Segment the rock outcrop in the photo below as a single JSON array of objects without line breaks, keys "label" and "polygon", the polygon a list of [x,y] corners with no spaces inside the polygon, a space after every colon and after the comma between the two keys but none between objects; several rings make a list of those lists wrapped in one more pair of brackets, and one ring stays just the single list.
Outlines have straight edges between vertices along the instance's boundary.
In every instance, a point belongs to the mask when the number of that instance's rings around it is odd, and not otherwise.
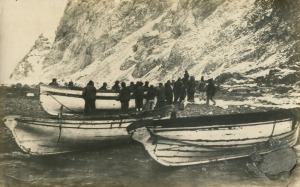
[{"label": "rock outcrop", "polygon": [[[154,82],[175,79],[183,76],[183,71],[187,70],[198,79],[203,75],[207,78],[227,77],[232,80],[238,72],[239,78],[253,81],[258,77],[264,76],[269,74],[270,69],[278,69],[278,80],[291,85],[300,78],[298,77],[300,58],[300,5],[299,0],[244,0],[240,1],[224,0],[98,0],[80,0],[74,1],[70,0],[58,27],[53,45],[43,62],[41,79],[48,80],[54,77],[67,81],[72,80],[80,84],[85,84],[89,80],[93,80],[100,85],[105,81],[111,83],[117,79],[121,81],[146,80]],[[23,73],[24,77],[30,76],[30,74]],[[16,78],[14,73],[12,78]]]}]

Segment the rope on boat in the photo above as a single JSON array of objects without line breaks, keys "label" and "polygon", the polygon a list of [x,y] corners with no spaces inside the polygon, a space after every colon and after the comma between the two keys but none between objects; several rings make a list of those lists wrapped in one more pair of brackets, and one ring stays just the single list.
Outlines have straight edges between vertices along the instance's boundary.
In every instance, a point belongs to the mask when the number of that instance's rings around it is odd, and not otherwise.
[{"label": "rope on boat", "polygon": [[276,123],[276,121],[274,121],[273,126],[272,132],[269,137],[268,141],[271,147],[272,147],[272,143],[270,141],[273,135],[275,129]]},{"label": "rope on boat", "polygon": [[269,137],[269,141],[273,135],[276,124],[276,121],[274,121],[273,126],[272,132],[270,136]]},{"label": "rope on boat", "polygon": [[77,113],[77,112],[71,109],[59,101],[51,94],[47,92],[44,92],[51,97],[61,105],[67,109],[72,112]]},{"label": "rope on boat", "polygon": [[59,124],[59,136],[57,142],[58,143],[59,142],[61,137],[62,126],[63,125]]}]

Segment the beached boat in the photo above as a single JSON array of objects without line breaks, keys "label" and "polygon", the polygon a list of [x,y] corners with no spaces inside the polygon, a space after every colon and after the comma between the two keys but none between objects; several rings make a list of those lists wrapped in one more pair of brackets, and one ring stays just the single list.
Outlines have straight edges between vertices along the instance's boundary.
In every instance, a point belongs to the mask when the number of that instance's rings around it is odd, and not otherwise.
[{"label": "beached boat", "polygon": [[122,141],[129,138],[126,128],[128,125],[141,118],[132,118],[117,116],[113,117],[99,118],[95,117],[72,119],[39,118],[15,116],[8,116],[3,119],[6,126],[10,129],[17,144],[23,152],[35,155],[40,155],[53,154],[76,151],[98,148],[105,144],[111,145],[115,142]]},{"label": "beached boat", "polygon": [[[61,112],[65,114],[71,114],[82,113],[84,110],[84,105],[85,101],[82,97],[82,89],[70,89],[66,87],[51,86],[45,85],[40,85],[40,100],[42,106],[46,112],[52,115],[56,115]],[[96,96],[96,109],[104,109],[108,110],[115,109],[121,109],[120,101],[117,101],[117,96],[118,98],[119,93],[108,91],[102,92],[98,90]],[[135,102],[132,98],[129,103],[129,108],[135,108]]]},{"label": "beached boat", "polygon": [[253,154],[264,154],[283,147],[292,147],[297,141],[299,130],[298,118],[296,109],[289,110],[279,110],[267,112],[211,116],[205,116],[184,118],[166,119],[156,121],[150,120],[146,120],[136,121],[127,127],[128,132],[131,134],[133,139],[142,143],[152,158],[161,164],[167,166],[178,166],[198,164],[250,156]]}]

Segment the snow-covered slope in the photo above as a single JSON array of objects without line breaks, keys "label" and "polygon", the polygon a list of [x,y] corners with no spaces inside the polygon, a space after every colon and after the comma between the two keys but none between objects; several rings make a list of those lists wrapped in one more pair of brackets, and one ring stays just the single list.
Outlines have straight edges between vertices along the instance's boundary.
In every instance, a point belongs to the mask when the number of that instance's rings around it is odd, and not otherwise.
[{"label": "snow-covered slope", "polygon": [[[57,30],[54,44],[43,62],[42,74],[40,80],[49,81],[53,76],[64,82],[71,80],[83,85],[90,80],[94,80],[98,85],[105,81],[111,83],[116,80],[127,81],[146,80],[154,82],[175,79],[183,76],[183,71],[187,70],[198,79],[203,75],[207,78],[215,78],[227,81],[233,78],[245,79],[251,81],[259,77],[269,74],[269,70],[276,69],[280,79],[285,80],[287,84],[295,83],[299,79],[297,73],[299,72],[300,54],[300,4],[299,0],[157,0],[80,0],[74,1],[70,0]],[[22,74],[26,77],[31,75]]]},{"label": "snow-covered slope", "polygon": [[49,52],[52,46],[54,39],[54,34],[47,33],[45,34],[41,34],[36,41],[34,45],[21,61],[20,61],[12,74],[11,73],[10,79],[20,82],[30,84],[38,83],[38,82],[43,74],[42,72],[43,62],[45,58]]}]

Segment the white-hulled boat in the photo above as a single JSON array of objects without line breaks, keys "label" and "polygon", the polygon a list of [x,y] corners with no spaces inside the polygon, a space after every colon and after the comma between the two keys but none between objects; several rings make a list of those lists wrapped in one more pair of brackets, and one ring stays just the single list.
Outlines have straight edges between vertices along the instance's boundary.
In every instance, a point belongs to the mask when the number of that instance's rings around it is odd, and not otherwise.
[{"label": "white-hulled boat", "polygon": [[76,151],[91,149],[96,149],[108,144],[121,142],[129,137],[126,127],[137,120],[148,119],[158,120],[164,118],[169,118],[170,112],[174,110],[172,107],[167,106],[158,110],[146,111],[135,114],[128,115],[120,114],[122,115],[96,116],[98,115],[90,116],[62,116],[59,118],[55,116],[48,118],[40,118],[16,116],[8,116],[3,119],[4,124],[9,128],[17,144],[23,152],[35,155],[42,155],[62,153]]},{"label": "white-hulled boat", "polygon": [[178,166],[198,164],[250,156],[253,154],[263,154],[286,146],[291,147],[297,142],[299,130],[298,118],[299,110],[281,110],[255,113],[196,117],[171,119],[165,119],[157,121],[147,120],[143,120],[135,122],[127,127],[128,132],[131,134],[133,139],[142,143],[152,158],[161,164],[167,166]]},{"label": "white-hulled boat", "polygon": [[37,118],[14,116],[8,116],[3,119],[5,125],[10,129],[17,144],[23,152],[35,155],[42,155],[62,153],[76,151],[99,148],[102,145],[106,143],[111,143],[124,140],[129,138],[126,128],[127,126],[138,119],[133,118],[111,117],[107,118],[73,119]]},{"label": "white-hulled boat", "polygon": [[[84,105],[85,101],[82,97],[82,89],[70,89],[66,87],[51,86],[45,85],[40,85],[40,98],[41,104],[45,111],[52,115],[56,115],[61,112],[65,114],[71,114],[82,113],[84,110]],[[121,109],[120,101],[117,101],[117,96],[118,98],[119,93],[109,91],[103,92],[97,91],[96,98],[96,109],[109,109],[107,110],[116,109]],[[129,103],[129,108],[135,108],[135,102],[132,98]]]}]

